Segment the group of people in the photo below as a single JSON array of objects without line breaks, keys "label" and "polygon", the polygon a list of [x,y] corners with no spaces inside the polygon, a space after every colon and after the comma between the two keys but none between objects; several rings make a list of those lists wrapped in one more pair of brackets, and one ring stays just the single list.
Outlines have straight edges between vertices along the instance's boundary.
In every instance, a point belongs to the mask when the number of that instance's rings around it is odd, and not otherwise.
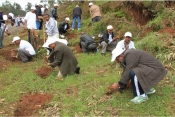
[{"label": "group of people", "polygon": [[[123,68],[123,72],[119,81],[119,82],[112,84],[112,90],[123,91],[126,87],[129,81],[131,81],[133,90],[134,97],[131,101],[135,103],[141,103],[148,100],[148,94],[152,94],[155,93],[155,89],[153,87],[164,78],[167,72],[165,68],[162,63],[150,54],[144,51],[135,49],[134,43],[135,42],[131,41],[132,35],[131,31],[124,34],[124,39],[118,42],[118,38],[114,36],[113,28],[112,24],[107,26],[107,31],[104,33],[99,42],[99,47],[103,48],[102,49],[101,54],[104,55],[107,51],[111,52],[112,56],[111,62],[114,62],[115,60],[120,63]],[[68,42],[66,40],[58,38],[59,33],[63,34],[62,30],[70,27],[68,24],[69,18],[66,18],[63,26],[58,29],[55,20],[59,17],[56,15],[42,14],[42,20],[47,20],[45,25],[46,29],[45,33],[49,36],[46,41],[42,47],[47,48],[50,53],[45,57],[50,61],[45,64],[52,67],[59,66],[59,71],[56,79],[61,80],[67,75],[75,73],[80,74],[80,67],[78,66],[78,62],[76,58],[71,50],[67,45]],[[19,49],[14,49],[11,51],[18,51],[18,54],[21,58],[23,63],[29,62],[36,53],[34,49],[30,43],[30,41],[21,40],[21,37],[15,36],[12,42],[19,46]],[[92,37],[82,31],[80,39],[80,45],[83,51],[83,52],[96,51],[97,47],[97,44]],[[35,15],[35,7],[31,7],[31,11],[26,14],[25,19],[25,25],[29,30],[33,28],[37,30],[36,23],[36,18],[40,22],[40,17]],[[89,3],[90,10],[92,19],[93,22],[97,22],[101,19],[101,15],[96,15],[94,18],[94,9],[98,11],[99,7],[93,4],[94,3]],[[74,18],[80,18],[79,15],[75,15]],[[54,13],[56,12],[53,8],[52,12]],[[72,26],[72,30],[76,27]],[[32,23],[34,18],[35,23]],[[2,22],[1,25],[2,27]]]}]

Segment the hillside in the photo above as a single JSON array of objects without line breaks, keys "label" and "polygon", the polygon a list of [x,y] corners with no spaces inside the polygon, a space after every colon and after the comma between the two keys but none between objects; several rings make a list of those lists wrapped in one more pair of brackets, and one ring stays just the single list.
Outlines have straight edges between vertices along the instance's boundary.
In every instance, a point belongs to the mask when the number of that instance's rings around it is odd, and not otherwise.
[{"label": "hillside", "polygon": [[[76,74],[67,76],[64,81],[55,80],[55,76],[57,75],[57,68],[52,69],[45,66],[43,58],[46,54],[45,49],[40,49],[37,53],[38,55],[30,62],[25,64],[21,63],[20,59],[12,60],[10,57],[10,50],[17,47],[11,44],[13,36],[17,35],[24,39],[27,39],[27,30],[24,30],[23,27],[19,28],[9,26],[9,30],[12,32],[12,36],[5,36],[4,44],[4,48],[0,50],[0,90],[0,116],[77,116],[75,117],[84,116],[174,116],[175,114],[174,108],[175,88],[174,65],[175,56],[174,52],[175,48],[175,40],[174,42],[175,34],[175,14],[174,10],[175,2],[139,1],[92,1],[101,7],[103,18],[92,27],[89,12],[88,1],[75,1],[73,2],[64,2],[58,9],[59,23],[64,20],[64,18],[68,16],[72,19],[72,10],[77,4],[81,7],[83,12],[82,19],[82,27],[80,31],[76,30],[70,31],[66,36],[69,42],[69,46],[72,50],[78,60],[81,70],[79,75]],[[98,34],[103,33],[106,29],[107,25],[113,25],[115,34],[120,40],[123,39],[123,36],[126,31],[130,31],[133,35],[132,41],[133,40],[137,49],[141,49],[150,53],[160,60],[167,69],[168,73],[164,79],[159,84],[154,87],[156,89],[156,93],[152,95],[149,95],[149,100],[144,103],[136,105],[128,101],[133,98],[133,94],[131,88],[126,89],[122,94],[116,93],[109,95],[104,94],[108,91],[108,86],[113,83],[118,81],[122,72],[122,68],[120,66],[110,62],[111,58],[111,53],[107,52],[106,56],[101,56],[100,52],[87,54],[82,53],[78,45],[81,31],[91,35],[95,34],[95,39],[98,43]],[[42,45],[44,36],[42,31],[40,31],[41,36],[40,40]],[[47,77],[40,77],[37,73],[42,72]],[[71,20],[70,24],[72,24],[72,20]]]}]

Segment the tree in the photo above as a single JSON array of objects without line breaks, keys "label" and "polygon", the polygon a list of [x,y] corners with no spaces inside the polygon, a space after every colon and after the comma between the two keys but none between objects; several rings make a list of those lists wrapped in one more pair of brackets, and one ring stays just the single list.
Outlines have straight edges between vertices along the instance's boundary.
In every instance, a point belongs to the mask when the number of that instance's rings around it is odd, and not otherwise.
[{"label": "tree", "polygon": [[30,11],[32,4],[28,2],[26,6],[25,11]]}]

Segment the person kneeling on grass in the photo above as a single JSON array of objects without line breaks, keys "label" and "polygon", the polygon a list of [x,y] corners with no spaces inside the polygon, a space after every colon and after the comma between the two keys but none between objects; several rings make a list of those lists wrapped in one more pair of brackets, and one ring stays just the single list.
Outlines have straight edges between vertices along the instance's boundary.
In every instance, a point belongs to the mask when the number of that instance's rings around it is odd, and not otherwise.
[{"label": "person kneeling on grass", "polygon": [[59,68],[59,70],[58,75],[56,79],[59,80],[63,80],[63,77],[67,76],[66,75],[75,73],[79,74],[80,69],[81,68],[76,65],[78,64],[77,60],[74,55],[70,48],[64,44],[60,42],[56,42],[55,40],[50,39],[45,42],[47,43],[44,43],[43,47],[49,48],[53,50],[52,51],[48,57],[47,55],[47,59],[50,59],[48,58],[53,57],[54,59],[54,61],[50,63],[48,62],[45,64],[52,67],[54,67],[58,66]]},{"label": "person kneeling on grass", "polygon": [[17,51],[18,53],[18,54],[22,60],[23,63],[25,63],[32,60],[32,58],[36,53],[33,47],[28,41],[22,40],[21,41],[20,37],[16,36],[14,38],[13,36],[13,41],[12,42],[17,45],[19,45],[19,48],[17,49],[13,49],[10,51]]},{"label": "person kneeling on grass", "polygon": [[115,59],[116,60],[121,63],[121,64],[124,68],[121,77],[120,81],[118,83],[114,83],[113,88],[115,90],[121,91],[125,88],[130,79],[131,80],[133,91],[135,98],[134,98],[130,101],[133,102],[137,104],[145,101],[149,99],[148,98],[147,94],[151,94],[155,92],[155,89],[152,87],[154,86],[164,78],[167,73],[165,67],[161,64],[162,63],[150,54],[146,52],[141,50],[132,49],[128,49],[125,51],[124,49],[117,47],[119,48],[115,48],[112,52],[112,57],[111,61],[112,63]]}]

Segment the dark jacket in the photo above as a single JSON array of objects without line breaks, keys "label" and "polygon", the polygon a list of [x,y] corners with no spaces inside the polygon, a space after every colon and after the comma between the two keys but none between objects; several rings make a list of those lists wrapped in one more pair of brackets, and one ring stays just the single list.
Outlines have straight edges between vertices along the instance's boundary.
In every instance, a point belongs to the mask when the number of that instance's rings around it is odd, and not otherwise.
[{"label": "dark jacket", "polygon": [[36,15],[37,20],[38,18],[38,16],[42,16],[41,9],[37,4],[35,13]]},{"label": "dark jacket", "polygon": [[120,82],[124,84],[127,84],[130,78],[129,75],[130,71],[133,70],[138,79],[139,82],[141,86],[145,93],[146,92],[147,92],[154,86],[164,78],[167,73],[166,69],[165,68],[160,61],[155,58],[155,57],[150,54],[146,52],[141,50],[131,49],[127,49],[124,53],[123,64],[124,62],[125,66],[121,77]]},{"label": "dark jacket", "polygon": [[57,12],[57,8],[53,7],[52,9],[51,7],[50,13],[50,17],[53,17],[56,21],[58,19]]},{"label": "dark jacket", "polygon": [[[94,39],[90,36],[86,34],[83,34],[80,38],[80,43],[82,42],[84,42],[86,44],[86,48],[89,44],[94,43],[95,43]],[[80,48],[82,48],[81,45],[82,44],[80,44]]]},{"label": "dark jacket", "polygon": [[[60,23],[58,27],[59,32],[62,31],[60,32],[68,30],[70,28],[69,24],[64,21]],[[67,23],[67,28],[65,30],[64,28]]]},{"label": "dark jacket", "polygon": [[80,16],[81,19],[81,17],[82,11],[80,7],[76,7],[75,9],[74,7],[73,14],[73,18],[77,17],[75,16]]},{"label": "dark jacket", "polygon": [[64,44],[63,44],[59,42],[55,42],[56,44],[56,46],[51,53],[50,56],[54,56],[53,55],[55,56],[55,61],[50,64],[52,68],[53,67],[59,66],[59,69],[62,75],[65,76],[69,74],[73,74],[75,72],[77,64],[78,64],[77,60],[74,55],[70,48]]},{"label": "dark jacket", "polygon": [[[107,44],[109,42],[108,37],[109,39],[109,35],[108,31],[106,31],[101,38],[99,43],[102,43],[100,42],[105,41]],[[114,37],[114,33],[112,31],[112,39]]]}]

